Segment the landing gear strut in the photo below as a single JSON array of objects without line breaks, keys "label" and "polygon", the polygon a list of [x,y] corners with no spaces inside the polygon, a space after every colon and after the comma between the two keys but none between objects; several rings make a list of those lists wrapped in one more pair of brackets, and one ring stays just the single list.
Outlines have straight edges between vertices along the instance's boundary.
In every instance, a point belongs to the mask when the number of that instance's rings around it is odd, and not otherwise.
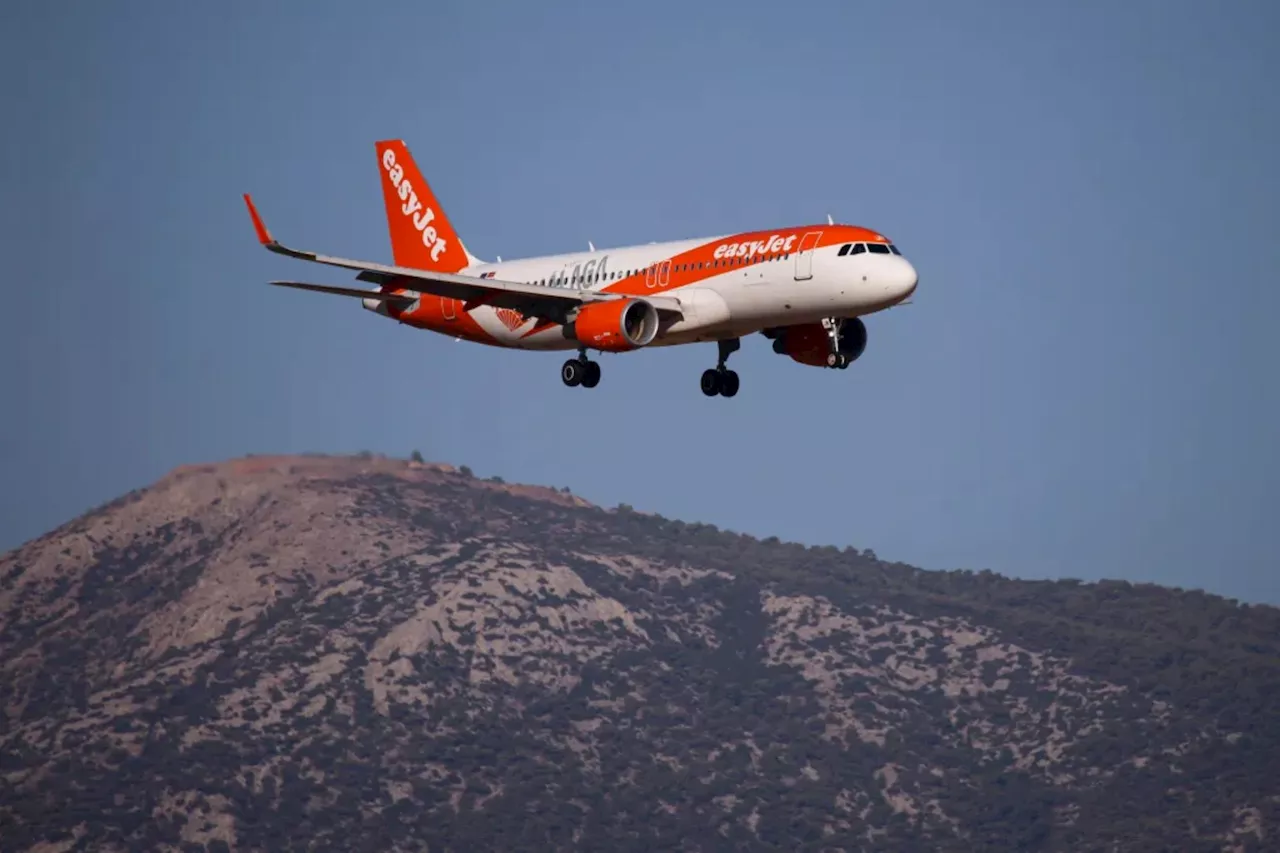
[{"label": "landing gear strut", "polygon": [[600,364],[588,359],[585,348],[580,348],[578,358],[569,359],[562,365],[561,376],[563,383],[569,387],[581,386],[587,388],[594,388],[598,383],[601,376]]},{"label": "landing gear strut", "polygon": [[739,391],[739,378],[737,373],[726,368],[726,363],[729,356],[740,348],[740,339],[736,338],[718,341],[718,367],[704,371],[701,378],[701,389],[705,396],[716,396],[733,397]]},{"label": "landing gear strut", "polygon": [[840,351],[841,337],[843,320],[836,318],[826,318],[822,320],[822,324],[828,335],[829,349],[826,359],[826,367],[836,369],[846,369],[852,361],[847,354]]}]

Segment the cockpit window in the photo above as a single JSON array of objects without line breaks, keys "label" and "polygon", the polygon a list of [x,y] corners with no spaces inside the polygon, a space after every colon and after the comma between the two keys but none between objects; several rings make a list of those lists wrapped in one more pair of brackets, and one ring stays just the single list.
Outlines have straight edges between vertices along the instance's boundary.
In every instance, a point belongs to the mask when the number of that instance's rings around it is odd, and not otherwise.
[{"label": "cockpit window", "polygon": [[901,255],[901,253],[897,247],[893,244],[889,244],[889,248],[892,254],[897,255]]},{"label": "cockpit window", "polygon": [[848,254],[851,248],[851,244],[845,244],[840,247],[838,254],[840,256],[844,256]]},{"label": "cockpit window", "polygon": [[867,245],[870,252],[881,254],[890,254],[890,250],[885,244],[879,243],[871,243]]},{"label": "cockpit window", "polygon": [[851,255],[857,254],[865,252],[866,248],[865,244],[859,243],[853,245],[849,253]]}]

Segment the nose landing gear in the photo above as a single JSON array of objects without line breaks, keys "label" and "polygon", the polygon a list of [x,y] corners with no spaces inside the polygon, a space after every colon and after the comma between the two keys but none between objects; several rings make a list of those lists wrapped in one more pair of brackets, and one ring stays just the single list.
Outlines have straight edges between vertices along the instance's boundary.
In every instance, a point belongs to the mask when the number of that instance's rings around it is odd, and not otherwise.
[{"label": "nose landing gear", "polygon": [[740,348],[740,339],[735,338],[718,341],[718,362],[716,368],[706,370],[702,375],[700,384],[702,392],[707,396],[716,396],[731,397],[735,396],[739,389],[739,378],[737,373],[727,368],[726,363],[729,356]]},{"label": "nose landing gear", "polygon": [[826,367],[834,369],[846,369],[856,356],[852,357],[841,350],[841,343],[844,320],[837,318],[823,318],[822,324],[828,335],[829,349],[826,358]]}]

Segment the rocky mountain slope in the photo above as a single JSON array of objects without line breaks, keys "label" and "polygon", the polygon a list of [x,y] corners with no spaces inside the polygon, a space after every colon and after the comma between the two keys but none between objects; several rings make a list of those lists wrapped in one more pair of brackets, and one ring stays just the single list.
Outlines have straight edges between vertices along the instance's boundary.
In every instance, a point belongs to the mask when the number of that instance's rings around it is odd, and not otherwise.
[{"label": "rocky mountain slope", "polygon": [[620,509],[604,510],[561,491],[478,480],[463,470],[378,458],[286,457],[187,467],[0,558],[0,849],[7,850],[886,850],[1280,850],[1280,610],[1151,586],[1011,581],[988,573],[927,572],[851,550],[800,547]]}]

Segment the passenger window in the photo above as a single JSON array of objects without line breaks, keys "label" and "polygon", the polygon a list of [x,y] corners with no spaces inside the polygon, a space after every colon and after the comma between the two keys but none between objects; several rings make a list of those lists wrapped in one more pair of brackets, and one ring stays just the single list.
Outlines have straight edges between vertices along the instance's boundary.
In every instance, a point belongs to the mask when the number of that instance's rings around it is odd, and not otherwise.
[{"label": "passenger window", "polygon": [[841,246],[839,250],[838,255],[842,257],[848,254],[852,244],[846,244]]},{"label": "passenger window", "polygon": [[865,252],[866,250],[866,244],[858,243],[853,245],[851,250],[849,254],[853,255]]},{"label": "passenger window", "polygon": [[868,244],[869,252],[880,254],[890,254],[889,248],[883,244],[879,243],[872,243]]}]

